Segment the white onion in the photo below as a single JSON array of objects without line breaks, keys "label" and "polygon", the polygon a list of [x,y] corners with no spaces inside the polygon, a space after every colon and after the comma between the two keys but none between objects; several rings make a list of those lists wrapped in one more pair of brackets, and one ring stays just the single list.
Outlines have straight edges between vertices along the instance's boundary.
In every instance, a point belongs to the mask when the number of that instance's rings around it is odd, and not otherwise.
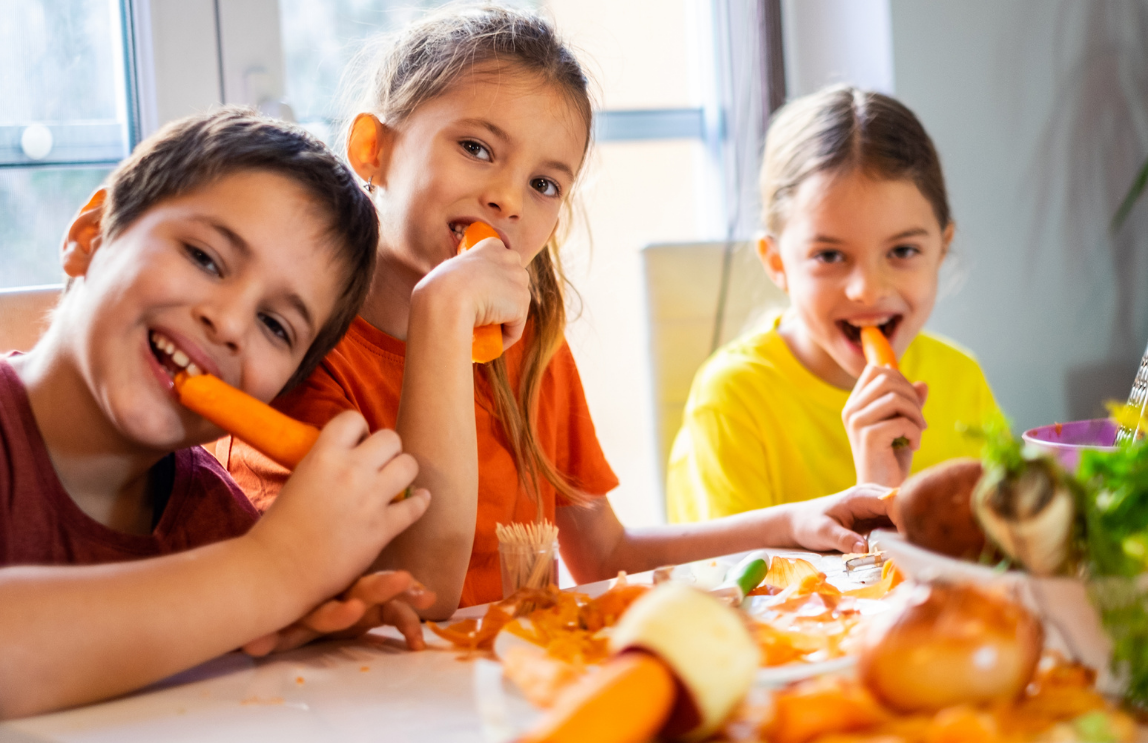
[{"label": "white onion", "polygon": [[864,637],[858,670],[863,681],[891,707],[905,712],[938,710],[955,704],[988,702],[1018,697],[1030,681],[1043,645],[1043,630],[1039,621],[1021,605],[995,592],[970,585],[934,584],[919,586],[905,608],[872,628]]}]

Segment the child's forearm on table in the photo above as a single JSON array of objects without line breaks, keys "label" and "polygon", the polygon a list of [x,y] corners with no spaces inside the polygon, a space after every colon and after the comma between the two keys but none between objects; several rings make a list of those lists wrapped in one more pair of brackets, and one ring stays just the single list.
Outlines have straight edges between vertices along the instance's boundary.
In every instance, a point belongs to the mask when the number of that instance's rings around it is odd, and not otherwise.
[{"label": "child's forearm on table", "polygon": [[432,504],[422,518],[398,537],[386,548],[375,566],[406,569],[437,594],[436,604],[421,613],[427,618],[445,618],[457,609],[471,553],[477,510],[478,469],[471,342],[474,321],[456,304],[438,294],[415,292],[412,298],[403,382],[396,428],[403,442],[403,450],[416,458],[420,468],[415,484],[432,492]]},{"label": "child's forearm on table", "polygon": [[785,506],[776,506],[704,522],[627,529],[605,571],[610,578],[620,569],[635,572],[650,570],[663,565],[673,565],[766,547],[795,547],[790,538],[789,511]]},{"label": "child's forearm on table", "polygon": [[323,598],[303,578],[288,575],[255,539],[241,537],[183,553],[135,562],[92,566],[13,567],[0,570],[0,719],[25,716],[100,700],[131,691],[229,651],[254,638],[289,624]]},{"label": "child's forearm on table", "polygon": [[773,547],[792,546],[792,507],[787,504],[700,523],[625,529],[604,497],[586,508],[566,507],[558,509],[557,518],[562,533],[563,556],[575,580],[582,583],[615,577],[620,569],[633,574],[665,565],[671,565],[769,546]]}]

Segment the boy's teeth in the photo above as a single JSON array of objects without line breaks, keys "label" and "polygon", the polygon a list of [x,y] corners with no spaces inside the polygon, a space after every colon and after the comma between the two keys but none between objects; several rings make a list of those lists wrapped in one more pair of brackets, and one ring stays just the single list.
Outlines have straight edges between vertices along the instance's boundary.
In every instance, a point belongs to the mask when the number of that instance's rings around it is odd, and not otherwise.
[{"label": "boy's teeth", "polygon": [[156,349],[166,355],[171,364],[177,369],[185,369],[190,376],[196,376],[204,373],[198,366],[191,362],[190,357],[169,339],[158,332],[154,330],[151,334],[152,343]]}]

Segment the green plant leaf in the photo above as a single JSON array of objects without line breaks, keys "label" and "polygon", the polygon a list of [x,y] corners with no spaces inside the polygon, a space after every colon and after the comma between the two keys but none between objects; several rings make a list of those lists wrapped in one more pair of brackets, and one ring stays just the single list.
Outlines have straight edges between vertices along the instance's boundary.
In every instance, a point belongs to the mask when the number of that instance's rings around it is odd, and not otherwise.
[{"label": "green plant leaf", "polygon": [[1117,232],[1123,225],[1137,201],[1148,185],[1148,159],[1146,159],[1131,187],[1113,218],[1111,228],[1112,232]]}]

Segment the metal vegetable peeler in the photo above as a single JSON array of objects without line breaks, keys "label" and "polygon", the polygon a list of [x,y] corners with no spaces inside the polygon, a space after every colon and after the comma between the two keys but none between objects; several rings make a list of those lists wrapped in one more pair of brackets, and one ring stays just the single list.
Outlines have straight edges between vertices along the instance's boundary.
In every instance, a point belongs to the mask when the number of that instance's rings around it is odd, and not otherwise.
[{"label": "metal vegetable peeler", "polygon": [[[1148,406],[1148,348],[1145,353],[1138,370],[1126,405],[1138,410],[1140,420],[1144,418],[1145,411]],[[1122,424],[1117,432],[1116,443],[1120,445],[1135,441],[1142,431],[1139,422],[1134,430]]]}]

